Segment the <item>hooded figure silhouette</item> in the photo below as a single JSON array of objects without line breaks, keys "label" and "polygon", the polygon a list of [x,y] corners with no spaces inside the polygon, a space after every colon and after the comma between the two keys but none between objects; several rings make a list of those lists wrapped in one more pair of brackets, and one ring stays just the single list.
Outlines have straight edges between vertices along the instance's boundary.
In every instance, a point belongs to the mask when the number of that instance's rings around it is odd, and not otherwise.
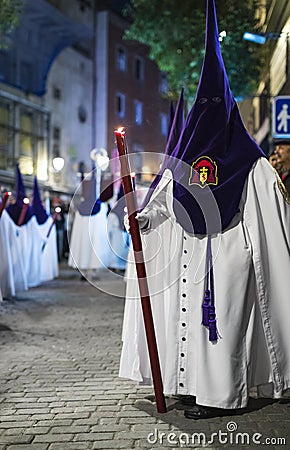
[{"label": "hooded figure silhouette", "polygon": [[[185,411],[185,417],[196,419],[228,414],[247,405],[250,389],[255,386],[265,394],[279,398],[290,385],[290,328],[288,322],[289,313],[290,269],[290,208],[278,177],[259,147],[248,134],[242,122],[237,105],[230,90],[220,50],[214,0],[207,0],[206,35],[206,50],[196,99],[182,130],[178,142],[166,162],[166,166],[147,204],[138,216],[143,226],[142,235],[148,281],[164,388],[164,394],[190,397],[193,407]],[[127,284],[123,331],[123,342],[119,376],[150,384],[152,380],[140,305],[135,299],[139,297],[136,275],[133,265],[128,265]]]}]

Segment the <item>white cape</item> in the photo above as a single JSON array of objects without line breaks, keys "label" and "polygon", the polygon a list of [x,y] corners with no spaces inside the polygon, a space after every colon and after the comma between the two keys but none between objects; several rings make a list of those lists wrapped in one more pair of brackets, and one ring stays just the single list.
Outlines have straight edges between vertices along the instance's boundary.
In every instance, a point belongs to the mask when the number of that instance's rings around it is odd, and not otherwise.
[{"label": "white cape", "polygon": [[[240,206],[240,214],[224,232],[212,237],[217,323],[220,338],[215,344],[209,341],[208,329],[202,325],[202,305],[205,287],[205,260],[207,237],[188,235],[176,221],[172,207],[172,173],[167,169],[144,212],[150,219],[149,230],[142,235],[143,243],[164,388],[164,394],[196,395],[198,404],[223,408],[240,408],[246,406],[250,389],[254,386],[269,385],[273,387],[273,395],[278,398],[290,385],[290,298],[290,207],[283,197],[275,172],[265,158],[261,158],[254,164],[246,182]],[[122,338],[123,342],[119,376],[145,383],[152,382],[135,269],[133,264],[129,263],[127,274],[127,289]]]}]

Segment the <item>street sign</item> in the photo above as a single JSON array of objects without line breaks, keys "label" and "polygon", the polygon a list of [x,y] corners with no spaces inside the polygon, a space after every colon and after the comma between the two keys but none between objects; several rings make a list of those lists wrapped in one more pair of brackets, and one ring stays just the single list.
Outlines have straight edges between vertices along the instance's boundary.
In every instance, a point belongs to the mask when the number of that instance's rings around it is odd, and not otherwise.
[{"label": "street sign", "polygon": [[290,96],[278,96],[273,98],[272,113],[272,134],[273,138],[290,138]]}]

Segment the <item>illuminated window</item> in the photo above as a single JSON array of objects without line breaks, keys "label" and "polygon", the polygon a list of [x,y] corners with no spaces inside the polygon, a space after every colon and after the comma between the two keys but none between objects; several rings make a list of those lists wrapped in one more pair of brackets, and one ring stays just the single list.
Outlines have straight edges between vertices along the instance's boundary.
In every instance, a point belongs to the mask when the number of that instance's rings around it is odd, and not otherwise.
[{"label": "illuminated window", "polygon": [[140,125],[142,125],[143,117],[143,106],[142,102],[141,102],[137,100],[134,101],[135,115],[135,124]]},{"label": "illuminated window", "polygon": [[49,139],[48,135],[49,125],[49,114],[34,104],[28,105],[24,104],[21,100],[17,101],[10,98],[9,94],[0,95],[0,169],[14,169],[16,162],[19,162],[21,172],[24,174],[37,174],[38,178],[43,180],[47,179],[47,168],[48,146]]},{"label": "illuminated window", "polygon": [[125,116],[125,95],[120,93],[117,93],[116,96],[116,112],[119,118],[124,118]]},{"label": "illuminated window", "polygon": [[126,55],[125,51],[122,47],[118,47],[117,50],[117,54],[116,59],[117,69],[121,71],[126,71]]},{"label": "illuminated window", "polygon": [[161,131],[161,135],[163,136],[167,136],[168,130],[168,119],[166,114],[162,113],[161,112],[160,117]]},{"label": "illuminated window", "polygon": [[20,123],[19,146],[19,165],[20,171],[24,174],[33,174],[33,117],[32,113],[22,110],[20,113]]},{"label": "illuminated window", "polygon": [[160,93],[162,94],[166,94],[168,91],[168,85],[167,78],[166,74],[162,73],[164,74],[161,74],[160,85]]}]

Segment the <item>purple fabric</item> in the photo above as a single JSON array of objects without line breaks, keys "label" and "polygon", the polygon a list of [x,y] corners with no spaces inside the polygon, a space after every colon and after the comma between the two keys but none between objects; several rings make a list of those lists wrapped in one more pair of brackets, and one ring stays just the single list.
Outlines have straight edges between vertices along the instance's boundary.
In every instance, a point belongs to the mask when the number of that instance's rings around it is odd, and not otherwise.
[{"label": "purple fabric", "polygon": [[[179,140],[172,154],[175,159],[168,160],[168,168],[172,170],[174,179],[174,209],[177,220],[188,232],[205,235],[215,233],[225,229],[230,223],[238,211],[241,196],[246,179],[251,168],[256,160],[265,155],[245,129],[235,100],[231,92],[220,50],[215,5],[214,0],[207,0],[206,41],[206,50],[202,70],[195,101],[187,119]],[[216,169],[212,184],[190,183],[189,180],[193,181],[200,178],[200,171],[204,165],[204,156]],[[208,168],[209,172],[214,169]]]},{"label": "purple fabric", "polygon": [[[27,198],[26,192],[25,185],[24,187],[22,176],[19,167],[17,163],[16,170],[16,194],[15,192],[16,201],[15,203],[8,206],[6,210],[14,222],[17,225],[22,210],[23,204],[23,200],[26,196]],[[33,212],[31,206],[29,205],[26,212],[22,225],[26,224],[31,218],[33,216]]]},{"label": "purple fabric", "polygon": [[34,188],[33,192],[32,209],[33,213],[36,217],[38,224],[44,224],[48,218],[48,215],[43,207],[41,199],[38,184],[36,176],[34,179]]}]

